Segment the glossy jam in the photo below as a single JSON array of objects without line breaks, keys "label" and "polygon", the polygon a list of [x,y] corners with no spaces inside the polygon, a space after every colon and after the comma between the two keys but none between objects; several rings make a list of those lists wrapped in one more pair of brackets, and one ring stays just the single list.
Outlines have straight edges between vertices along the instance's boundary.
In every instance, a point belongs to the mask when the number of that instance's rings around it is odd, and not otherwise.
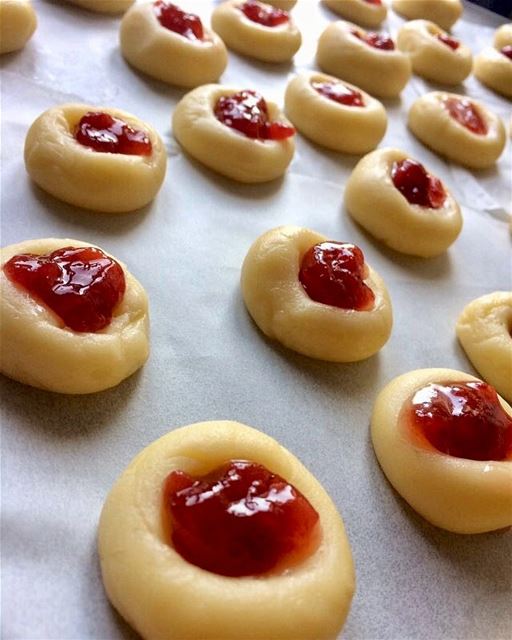
[{"label": "glossy jam", "polygon": [[352,36],[353,35],[370,46],[378,49],[387,51],[394,50],[395,46],[393,41],[391,37],[386,34],[376,33],[378,32],[368,32],[364,33],[358,30],[355,29],[351,30]]},{"label": "glossy jam", "polygon": [[512,60],[512,45],[507,45],[501,49],[500,52],[505,56],[511,60]]},{"label": "glossy jam", "polygon": [[289,22],[289,16],[287,12],[273,7],[269,5],[252,0],[247,0],[244,4],[240,6],[240,9],[248,19],[265,27],[275,27],[283,24]]},{"label": "glossy jam", "polygon": [[202,23],[200,19],[197,15],[183,11],[180,8],[166,0],[157,0],[153,5],[153,9],[156,16],[162,26],[190,40],[201,40],[205,37]]},{"label": "glossy jam", "polygon": [[460,42],[456,39],[446,34],[438,34],[437,39],[447,46],[451,48],[452,50],[456,50],[460,47]]},{"label": "glossy jam", "polygon": [[378,6],[382,5],[382,0],[364,0],[367,4],[378,5]]},{"label": "glossy jam", "polygon": [[479,135],[484,135],[487,133],[488,129],[486,124],[479,112],[477,107],[469,100],[464,98],[446,98],[444,101],[444,105],[453,119],[473,133]]},{"label": "glossy jam", "polygon": [[430,384],[417,391],[412,398],[410,409],[410,420],[413,429],[436,449],[451,456],[474,460],[491,460],[498,461],[512,458],[512,419],[503,409],[499,402],[496,392],[490,385],[480,381],[472,382],[452,382],[445,384]]},{"label": "glossy jam", "polygon": [[75,130],[75,139],[82,145],[90,148],[98,152],[148,156],[152,151],[152,146],[148,135],[143,131],[135,129],[125,122],[106,113],[98,112],[89,112],[82,117]]},{"label": "glossy jam", "polygon": [[336,83],[328,82],[311,82],[312,87],[319,93],[325,97],[338,103],[347,106],[364,106],[364,100],[362,94],[358,91],[350,88],[340,82]]},{"label": "glossy jam", "polygon": [[126,287],[123,269],[116,261],[95,247],[66,247],[45,255],[23,254],[12,257],[3,267],[4,273],[14,283],[25,289],[32,296],[42,302],[58,316],[68,328],[78,332],[96,332],[109,325],[115,308],[122,300]]},{"label": "glossy jam", "polygon": [[290,484],[261,465],[243,460],[233,460],[203,477],[195,478],[181,471],[172,471],[165,481],[163,495],[163,522],[170,530],[170,541],[178,553],[190,563],[217,574],[235,577],[264,574],[270,571],[292,566],[311,554],[318,542],[318,514],[305,497]]},{"label": "glossy jam", "polygon": [[360,248],[350,243],[328,242],[315,245],[308,250],[304,256],[299,270],[299,279],[308,296],[314,301],[344,309],[351,309],[360,311],[367,310],[373,307],[375,299],[373,291],[365,284],[366,270],[363,253]]},{"label": "glossy jam", "polygon": [[217,119],[225,125],[236,130],[250,138],[260,140],[282,140],[294,135],[295,129],[287,124],[279,122],[271,122],[266,102],[263,97],[253,90],[245,90],[232,95],[221,97],[215,105],[214,112]]},{"label": "glossy jam", "polygon": [[437,178],[427,173],[423,165],[415,160],[406,159],[399,162],[395,162],[392,167],[391,175],[394,186],[400,191],[410,204],[436,209],[440,208],[443,204],[446,198],[446,194],[441,181]]}]

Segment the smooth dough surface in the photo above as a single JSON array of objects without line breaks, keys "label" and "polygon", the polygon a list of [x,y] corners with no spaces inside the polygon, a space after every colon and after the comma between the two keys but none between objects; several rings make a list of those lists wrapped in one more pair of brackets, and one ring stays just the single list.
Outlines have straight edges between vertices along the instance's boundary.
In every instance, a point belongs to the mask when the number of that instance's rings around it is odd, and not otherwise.
[{"label": "smooth dough surface", "polygon": [[512,60],[493,47],[488,47],[475,56],[473,71],[475,76],[484,84],[495,91],[509,98],[512,98]]},{"label": "smooth dough surface", "polygon": [[[262,141],[249,138],[220,122],[214,115],[214,108],[219,98],[239,92],[242,89],[217,85],[205,85],[186,94],[178,104],[173,114],[173,133],[177,140],[190,155],[218,173],[241,182],[253,183],[270,181],[284,174],[294,154],[294,142],[293,137],[278,141],[268,140]],[[275,104],[267,101],[270,119],[288,123]]]},{"label": "smooth dough surface", "polygon": [[385,19],[387,15],[387,8],[385,4],[378,5],[369,3],[364,0],[323,0],[323,3],[330,9],[345,19],[369,28],[378,28]]},{"label": "smooth dough surface", "polygon": [[[27,172],[38,186],[59,199],[76,206],[103,212],[128,212],[148,204],[157,194],[165,176],[167,157],[163,141],[153,127],[128,113],[117,109],[80,104],[66,104],[50,108],[38,117],[31,126],[26,136],[24,155]],[[89,111],[104,112],[121,119],[131,126],[146,132],[152,144],[152,152],[150,156],[130,155],[98,152],[77,142],[74,137],[74,130],[81,118]]]},{"label": "smooth dough surface", "polygon": [[[123,264],[118,261],[123,268],[126,282],[126,290],[122,300],[115,310],[110,324],[102,330],[94,333],[76,332],[65,326],[60,318],[43,304],[35,300],[25,289],[15,285],[1,270],[0,275],[1,292],[0,369],[3,374],[22,383],[50,391],[71,394],[82,394],[96,392],[115,386],[142,366],[148,357],[149,349],[149,337],[148,300],[143,287],[129,272]],[[1,249],[1,267],[14,255],[26,253],[41,255],[69,246],[79,247],[95,245],[71,239],[48,238],[27,241]]]},{"label": "smooth dough surface", "polygon": [[230,49],[247,56],[266,62],[280,63],[290,61],[301,46],[302,38],[290,15],[289,21],[275,27],[267,27],[248,19],[239,8],[246,0],[228,0],[218,5],[213,11],[211,20],[213,29],[220,35]]},{"label": "smooth dough surface", "polygon": [[67,0],[68,3],[78,6],[97,13],[114,14],[125,12],[136,0]]},{"label": "smooth dough surface", "polygon": [[414,20],[404,24],[400,29],[397,36],[397,45],[400,50],[410,55],[413,70],[416,74],[439,83],[453,85],[460,83],[472,72],[472,52],[464,43],[460,42],[459,47],[455,50],[440,41],[437,35],[448,35],[434,23],[426,20]]},{"label": "smooth dough surface", "polygon": [[499,291],[488,294],[474,300],[466,306],[457,320],[456,329],[457,336],[469,359],[475,368],[485,381],[492,385],[508,402],[512,402],[512,292]]},{"label": "smooth dough surface", "polygon": [[[277,640],[335,640],[346,618],[354,589],[354,572],[349,545],[339,513],[322,486],[293,455],[268,436],[254,429],[235,422],[211,421],[187,426],[171,432],[151,444],[132,461],[111,490],[102,511],[99,528],[99,552],[104,585],[112,604],[145,640]],[[232,578],[219,575],[201,569],[183,559],[167,542],[162,523],[162,486],[169,473],[175,469],[201,476],[231,459],[247,459],[261,464],[284,478],[302,492],[319,514],[322,537],[319,547],[308,559],[284,573],[254,577]]]},{"label": "smooth dough surface", "polygon": [[494,45],[496,49],[501,49],[508,45],[512,45],[512,23],[506,23],[508,24],[501,25],[496,31],[494,35]]},{"label": "smooth dough surface", "polygon": [[279,9],[288,11],[292,9],[295,5],[297,0],[267,0],[267,2],[266,3],[271,5]]},{"label": "smooth dough surface", "polygon": [[462,14],[463,8],[461,0],[392,0],[392,7],[398,13],[409,20],[420,19],[426,19],[432,21],[443,29],[448,30],[452,27]]},{"label": "smooth dough surface", "polygon": [[228,60],[226,48],[220,37],[203,24],[204,41],[191,40],[162,26],[155,14],[153,7],[154,2],[134,5],[123,17],[120,28],[120,45],[123,56],[135,68],[157,79],[170,84],[190,88],[211,82],[216,82],[225,70]]},{"label": "smooth dough surface", "polygon": [[442,92],[431,92],[417,99],[410,108],[408,116],[408,126],[418,139],[438,153],[462,165],[476,169],[488,168],[496,162],[505,147],[506,139],[506,132],[502,121],[482,103],[472,99],[488,128],[488,132],[484,135],[475,134],[452,118],[443,103],[446,98],[468,99],[464,96]]},{"label": "smooth dough surface", "polygon": [[17,51],[24,47],[33,34],[37,26],[37,17],[30,0],[0,0],[0,54],[8,53]]},{"label": "smooth dough surface", "polygon": [[326,72],[361,87],[370,94],[382,97],[397,97],[407,83],[411,75],[412,69],[409,56],[396,49],[392,50],[381,50],[366,44],[350,31],[355,30],[364,34],[364,29],[347,21],[336,21],[329,24],[319,38],[317,52],[317,61],[321,69]]},{"label": "smooth dough surface", "polygon": [[264,334],[293,350],[310,357],[333,362],[352,362],[367,358],[378,352],[388,340],[392,329],[392,314],[391,303],[384,281],[368,264],[365,282],[375,294],[375,302],[372,310],[362,311],[342,309],[313,301],[306,293],[298,277],[303,256],[311,247],[329,239],[311,230],[290,225],[280,227],[266,232],[253,243],[243,263],[241,277],[241,286],[243,298],[250,315]]},{"label": "smooth dough surface", "polygon": [[[444,383],[477,380],[472,376],[452,369],[423,369],[407,373],[396,378],[379,393],[374,406],[371,422],[371,436],[376,455],[385,475],[396,490],[417,512],[434,525],[456,533],[474,534],[512,526],[512,460],[500,461],[478,461],[449,456],[422,442],[415,442],[408,432],[408,426],[402,411],[417,390],[431,383]],[[507,414],[512,415],[512,408],[500,397],[500,401]]]},{"label": "smooth dough surface", "polygon": [[[403,253],[423,257],[433,257],[442,253],[457,239],[462,227],[462,218],[459,205],[445,186],[446,200],[438,210],[411,204],[393,184],[391,174],[394,163],[411,157],[407,153],[397,149],[386,148],[374,151],[359,161],[348,180],[345,189],[345,204],[351,216],[371,234],[392,248]],[[427,166],[426,171],[430,173]]]},{"label": "smooth dough surface", "polygon": [[341,83],[337,78],[317,72],[307,72],[292,78],[287,87],[285,95],[285,112],[296,128],[304,135],[316,143],[333,150],[353,154],[363,154],[375,148],[384,136],[387,126],[387,117],[385,108],[381,103],[359,88],[344,82],[349,88],[359,91],[363,97],[364,106],[347,106],[336,102],[322,95],[313,88],[311,82],[320,82]]}]

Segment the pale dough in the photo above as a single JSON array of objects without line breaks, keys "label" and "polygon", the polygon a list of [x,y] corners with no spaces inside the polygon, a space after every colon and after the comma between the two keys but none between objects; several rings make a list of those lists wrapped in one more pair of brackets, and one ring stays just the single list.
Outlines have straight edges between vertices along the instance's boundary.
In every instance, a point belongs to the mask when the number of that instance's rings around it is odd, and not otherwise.
[{"label": "pale dough", "polygon": [[384,2],[379,5],[369,3],[364,0],[323,0],[323,3],[330,9],[345,19],[358,24],[371,28],[378,28],[385,19],[387,15],[387,8]]},{"label": "pale dough", "polygon": [[[410,372],[396,378],[379,393],[374,406],[371,422],[371,433],[375,453],[385,475],[396,490],[417,512],[434,525],[457,533],[474,534],[498,529],[512,525],[512,461],[479,461],[454,457],[414,442],[408,432],[408,426],[402,411],[417,390],[431,383],[445,383],[477,380],[472,376],[452,369],[424,369]],[[506,412],[512,415],[512,408],[500,398],[501,403]]]},{"label": "pale dough", "polygon": [[437,35],[448,35],[432,22],[425,20],[414,20],[404,24],[399,31],[397,37],[397,45],[400,50],[410,55],[413,71],[424,78],[443,84],[454,85],[460,83],[472,72],[472,54],[470,49],[461,41],[457,49],[453,49],[438,39]]},{"label": "pale dough", "polygon": [[512,402],[512,292],[501,291],[488,294],[474,300],[465,307],[457,321],[456,330],[457,336],[469,359],[483,379],[494,387],[508,402]]},{"label": "pale dough", "polygon": [[381,50],[367,44],[352,33],[352,29],[363,34],[366,33],[362,28],[345,21],[336,21],[329,24],[320,37],[317,50],[317,61],[321,69],[326,72],[361,87],[370,94],[382,97],[397,97],[407,83],[411,75],[411,64],[409,56],[396,49],[392,50]]},{"label": "pale dough", "polygon": [[[44,305],[36,300],[23,288],[12,282],[1,269],[0,274],[1,294],[0,299],[1,321],[0,330],[0,369],[3,374],[25,384],[51,391],[70,394],[85,394],[99,391],[115,386],[142,366],[148,357],[149,349],[149,325],[147,296],[141,284],[133,277],[122,263],[118,261],[124,270],[126,289],[122,300],[114,311],[111,323],[105,328],[95,333],[77,332],[65,326],[60,318]],[[96,246],[78,240],[49,238],[27,241],[1,249],[0,257],[1,267],[13,256],[26,253],[41,255],[69,246],[77,247]]]},{"label": "pale dough", "polygon": [[[235,422],[213,421],[186,426],[171,432],[151,444],[132,461],[113,487],[102,511],[99,528],[99,552],[104,585],[112,604],[145,640],[241,640],[332,640],[337,636],[347,616],[354,588],[354,572],[350,549],[341,518],[329,496],[309,471],[289,452],[268,436],[257,430]],[[306,497],[319,514],[322,536],[319,548],[306,560],[283,573],[241,578],[226,577],[203,570],[183,559],[169,544],[162,525],[162,488],[167,475],[174,470],[182,470],[193,475],[203,475],[232,459],[245,459],[260,463],[292,484]]]},{"label": "pale dough", "polygon": [[216,82],[225,70],[228,60],[226,48],[220,37],[203,24],[204,40],[191,40],[162,26],[155,13],[153,2],[134,5],[123,17],[120,28],[120,45],[123,56],[133,67],[157,79],[170,84],[190,88],[211,82]]},{"label": "pale dough", "polygon": [[488,47],[475,56],[473,72],[476,77],[484,84],[495,91],[509,98],[512,98],[512,60],[493,47]]},{"label": "pale dough", "polygon": [[344,309],[316,302],[309,297],[298,278],[303,256],[313,246],[328,239],[324,236],[308,229],[289,225],[280,227],[266,232],[253,243],[243,263],[241,277],[242,295],[247,308],[254,321],[264,334],[293,350],[313,358],[336,362],[347,362],[358,361],[372,356],[382,348],[389,338],[392,326],[392,312],[390,300],[384,281],[368,264],[368,274],[364,281],[372,290],[375,295],[374,307],[367,311]]},{"label": "pale dough", "polygon": [[297,0],[267,0],[266,4],[269,4],[279,9],[288,11],[292,9],[295,5]]},{"label": "pale dough", "polygon": [[408,126],[418,139],[438,153],[460,164],[476,169],[488,168],[496,162],[505,147],[506,137],[505,129],[501,119],[480,102],[470,99],[476,105],[481,116],[487,124],[488,130],[485,135],[475,134],[451,117],[443,102],[448,98],[469,99],[465,96],[442,92],[431,92],[417,99],[410,108],[408,116]]},{"label": "pale dough", "polygon": [[497,49],[501,49],[508,45],[512,45],[512,23],[508,23],[500,26],[496,31],[494,37],[494,47]]},{"label": "pale dough", "polygon": [[[402,253],[424,257],[432,257],[443,253],[457,239],[462,227],[462,218],[459,205],[443,183],[447,198],[439,209],[432,209],[409,203],[405,197],[394,185],[391,174],[394,163],[409,158],[409,154],[397,149],[386,148],[377,150],[367,155],[357,164],[347,182],[345,190],[345,205],[351,216],[367,231],[385,244]],[[427,174],[431,172],[425,167]]]},{"label": "pale dough", "polygon": [[114,14],[125,12],[136,0],[67,0],[68,3],[78,6],[97,13]]},{"label": "pale dough", "polygon": [[392,7],[398,13],[409,20],[418,19],[425,19],[433,22],[443,29],[450,30],[454,23],[459,19],[463,12],[463,8],[461,0],[392,0]]},{"label": "pale dough", "polygon": [[37,26],[37,21],[36,14],[31,4],[30,0],[0,0],[0,54],[8,53],[16,51],[24,47],[33,34]]},{"label": "pale dough", "polygon": [[274,27],[268,27],[250,20],[246,17],[239,7],[244,4],[244,0],[228,0],[218,5],[213,11],[211,20],[213,29],[222,37],[228,47],[234,51],[261,61],[277,63],[290,61],[301,46],[302,39],[301,34],[290,17],[289,21]]},{"label": "pale dough", "polygon": [[359,88],[347,83],[342,83],[350,88],[358,91],[362,94],[364,106],[347,106],[334,101],[322,95],[312,87],[312,82],[327,82],[337,84],[341,82],[336,78],[317,72],[307,72],[293,78],[288,84],[285,95],[285,112],[296,128],[304,135],[316,143],[333,150],[353,154],[363,154],[375,148],[384,136],[387,126],[387,117],[385,109],[381,103]]},{"label": "pale dough", "polygon": [[[165,176],[167,157],[163,141],[153,127],[134,116],[118,109],[79,104],[66,104],[50,108],[37,118],[31,126],[26,136],[24,153],[27,172],[37,185],[59,199],[79,207],[105,212],[125,212],[137,209],[149,203],[157,194]],[[80,120],[88,112],[104,112],[124,121],[129,125],[147,133],[152,145],[152,153],[148,156],[98,152],[77,142],[74,136],[74,130]]]},{"label": "pale dough", "polygon": [[[240,89],[217,85],[205,85],[186,94],[178,104],[173,114],[173,133],[177,140],[190,155],[218,173],[242,182],[252,183],[270,181],[283,175],[292,159],[294,152],[294,136],[278,141],[252,139],[220,122],[214,114],[215,105],[220,98],[237,93]],[[267,101],[270,119],[288,123],[275,104]]]}]

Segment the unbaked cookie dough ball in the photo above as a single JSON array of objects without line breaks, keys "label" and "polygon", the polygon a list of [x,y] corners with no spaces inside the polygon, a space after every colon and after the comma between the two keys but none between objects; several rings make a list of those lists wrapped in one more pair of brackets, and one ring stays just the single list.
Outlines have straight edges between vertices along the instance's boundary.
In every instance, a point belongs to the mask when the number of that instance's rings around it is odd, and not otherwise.
[{"label": "unbaked cookie dough ball", "polygon": [[463,12],[463,8],[461,0],[392,0],[392,7],[398,13],[409,20],[420,19],[425,19],[433,22],[438,25],[443,29],[450,30],[453,25],[459,19]]},{"label": "unbaked cookie dough ball", "polygon": [[266,3],[271,5],[277,8],[282,10],[289,11],[296,5],[296,0],[267,0]]},{"label": "unbaked cookie dough ball", "polygon": [[22,49],[33,34],[37,25],[37,21],[36,14],[31,4],[30,0],[0,0],[0,54],[13,52]]},{"label": "unbaked cookie dough ball", "polygon": [[317,62],[322,70],[337,77],[352,83],[373,95],[384,97],[397,97],[407,83],[411,75],[411,64],[409,56],[396,49],[393,40],[385,34],[370,32],[366,32],[361,28],[351,23],[343,21],[337,21],[328,25],[320,37],[317,50]]},{"label": "unbaked cookie dough ball", "polygon": [[[249,637],[253,640],[330,640],[338,636],[346,618],[354,590],[354,571],[349,544],[337,509],[318,481],[290,452],[264,433],[236,422],[214,421],[190,425],[173,431],[146,447],[128,466],[109,493],[100,518],[98,543],[103,581],[111,603],[145,640],[238,640]],[[282,555],[287,544],[295,548],[299,539],[300,556],[289,551],[285,571],[269,561]],[[194,539],[185,540],[188,532],[198,531]],[[230,494],[223,496],[227,481],[228,473]],[[311,532],[315,543],[310,545]]]},{"label": "unbaked cookie dough ball", "polygon": [[167,0],[157,0],[153,2],[134,5],[122,18],[120,30],[120,45],[123,56],[133,67],[161,81],[174,85],[191,88],[210,82],[216,82],[225,70],[228,61],[226,48],[220,37],[213,31],[205,27],[198,16],[184,11]]},{"label": "unbaked cookie dough ball", "polygon": [[461,82],[471,73],[472,65],[472,57],[471,50],[463,43],[445,32],[432,22],[425,20],[414,20],[404,24],[398,32],[397,45],[400,50],[410,55],[413,71],[418,75],[430,80],[444,84],[457,84]]},{"label": "unbaked cookie dough ball", "polygon": [[95,246],[77,240],[48,238],[28,241],[6,247],[0,251],[0,313],[2,320],[0,327],[0,372],[12,379],[45,390],[70,394],[84,394],[100,391],[115,386],[142,366],[148,357],[149,341],[148,301],[144,289],[124,265]]},{"label": "unbaked cookie dough ball", "polygon": [[484,84],[495,91],[509,98],[512,98],[512,45],[506,45],[502,49],[498,50],[492,47],[487,48],[475,56],[473,72],[476,77]]},{"label": "unbaked cookie dough ball", "polygon": [[243,263],[241,277],[241,286],[243,298],[250,315],[264,334],[293,350],[310,357],[333,362],[350,362],[362,360],[376,354],[388,340],[392,326],[392,311],[389,297],[384,281],[365,261],[361,249],[351,243],[330,241],[324,236],[311,230],[294,226],[283,226],[264,233],[252,245]]},{"label": "unbaked cookie dough ball", "polygon": [[499,50],[508,45],[512,45],[512,23],[508,23],[500,26],[496,31],[494,37],[494,47]]},{"label": "unbaked cookie dough ball", "polygon": [[433,257],[441,254],[457,239],[462,227],[462,218],[459,206],[444,184],[421,164],[400,149],[385,148],[376,150],[361,159],[352,172],[345,189],[345,204],[350,215],[364,228],[375,237],[390,247],[403,253],[423,257]]},{"label": "unbaked cookie dough ball", "polygon": [[492,385],[507,401],[512,402],[512,292],[500,291],[485,295],[474,300],[465,307],[457,321],[456,330],[457,336],[469,359],[475,368],[485,381]]},{"label": "unbaked cookie dough ball", "polygon": [[491,111],[482,103],[461,95],[442,92],[431,92],[417,99],[410,108],[408,116],[408,126],[418,139],[441,155],[462,165],[475,169],[489,168],[498,160],[505,146],[506,136],[504,125],[500,118]]},{"label": "unbaked cookie dough ball", "polygon": [[103,212],[128,212],[144,206],[153,200],[160,188],[165,175],[167,160],[165,147],[158,133],[148,124],[128,113],[117,109],[80,104],[66,104],[50,108],[37,118],[27,133],[24,154],[27,172],[37,185],[55,197],[73,205]]},{"label": "unbaked cookie dough ball", "polygon": [[385,19],[387,15],[387,6],[380,0],[323,0],[323,3],[330,9],[345,19],[358,24],[371,28],[378,28]]},{"label": "unbaked cookie dough ball", "polygon": [[363,154],[375,148],[384,136],[387,126],[387,117],[385,109],[381,103],[356,86],[345,83],[332,76],[316,72],[307,72],[293,78],[288,84],[285,95],[285,112],[293,124],[301,133],[314,142],[330,149],[344,153]]},{"label": "unbaked cookie dough ball", "polygon": [[106,14],[116,14],[125,12],[136,0],[65,0],[69,3],[94,12]]},{"label": "unbaked cookie dough ball", "polygon": [[257,92],[218,85],[205,85],[186,94],[178,104],[173,114],[173,133],[177,140],[190,155],[218,173],[241,182],[253,183],[270,181],[283,175],[292,159],[294,152],[294,130],[274,103],[268,102]]},{"label": "unbaked cookie dough ball", "polygon": [[475,534],[512,526],[512,452],[511,447],[512,409],[490,386],[465,373],[449,369],[424,369],[407,373],[396,378],[381,391],[376,400],[371,421],[372,440],[377,458],[387,479],[410,506],[432,524],[456,533]]},{"label": "unbaked cookie dough ball", "polygon": [[291,60],[300,47],[302,40],[300,32],[287,12],[257,0],[227,0],[216,7],[213,12],[211,21],[213,27],[223,39],[228,47],[236,52],[265,62],[278,63],[287,62]]}]

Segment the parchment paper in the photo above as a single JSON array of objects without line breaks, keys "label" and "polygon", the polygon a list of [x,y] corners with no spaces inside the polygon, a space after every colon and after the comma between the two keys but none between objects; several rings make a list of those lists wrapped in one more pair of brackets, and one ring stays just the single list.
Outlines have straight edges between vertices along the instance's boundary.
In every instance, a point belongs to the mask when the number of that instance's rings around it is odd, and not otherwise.
[{"label": "parchment paper", "polygon": [[[387,483],[376,462],[369,438],[369,418],[376,393],[393,377],[412,369],[441,365],[475,373],[456,341],[453,325],[467,302],[490,291],[510,289],[508,214],[511,200],[511,143],[495,168],[477,173],[447,164],[417,142],[404,126],[407,109],[418,94],[437,88],[414,77],[399,100],[385,101],[391,123],[381,146],[401,146],[443,178],[463,205],[464,229],[454,246],[442,257],[426,260],[402,256],[378,244],[349,218],[343,208],[343,187],[358,158],[327,152],[297,135],[297,154],[286,177],[271,184],[247,187],[219,177],[184,155],[171,136],[170,113],[184,92],[153,81],[130,68],[120,55],[117,40],[119,19],[96,15],[63,3],[37,0],[38,30],[24,51],[2,57],[1,241],[3,246],[35,237],[68,237],[96,243],[126,262],[148,291],[151,305],[152,354],[145,368],[113,390],[85,397],[50,394],[2,378],[2,590],[3,638],[37,640],[123,639],[136,637],[109,606],[101,584],[96,547],[97,523],[102,504],[115,479],[139,450],[169,430],[201,420],[236,419],[272,435],[299,457],[325,486],[344,517],[356,564],[357,590],[343,636],[347,640],[496,640],[511,637],[511,536],[509,530],[474,536],[453,535],[431,526],[412,511]],[[308,226],[334,239],[357,242],[389,286],[396,321],[390,341],[376,357],[351,365],[329,364],[301,357],[265,339],[246,314],[239,290],[240,265],[252,241],[265,230],[286,223]],[[166,182],[153,204],[133,214],[111,215],[88,212],[60,203],[31,184],[22,165],[24,136],[33,119],[50,106],[74,100],[125,109],[152,123],[163,135],[170,155]],[[300,0],[293,14],[305,38],[294,65],[265,65],[231,54],[223,83],[255,88],[281,104],[286,83],[295,70],[313,68],[316,40],[333,14],[312,0]],[[469,3],[453,32],[476,52],[491,42],[494,29],[504,20]],[[469,78],[459,90],[484,101],[510,123],[511,104]],[[205,0],[179,2],[208,20],[213,4]],[[386,26],[394,35],[403,20],[390,11]]]}]

